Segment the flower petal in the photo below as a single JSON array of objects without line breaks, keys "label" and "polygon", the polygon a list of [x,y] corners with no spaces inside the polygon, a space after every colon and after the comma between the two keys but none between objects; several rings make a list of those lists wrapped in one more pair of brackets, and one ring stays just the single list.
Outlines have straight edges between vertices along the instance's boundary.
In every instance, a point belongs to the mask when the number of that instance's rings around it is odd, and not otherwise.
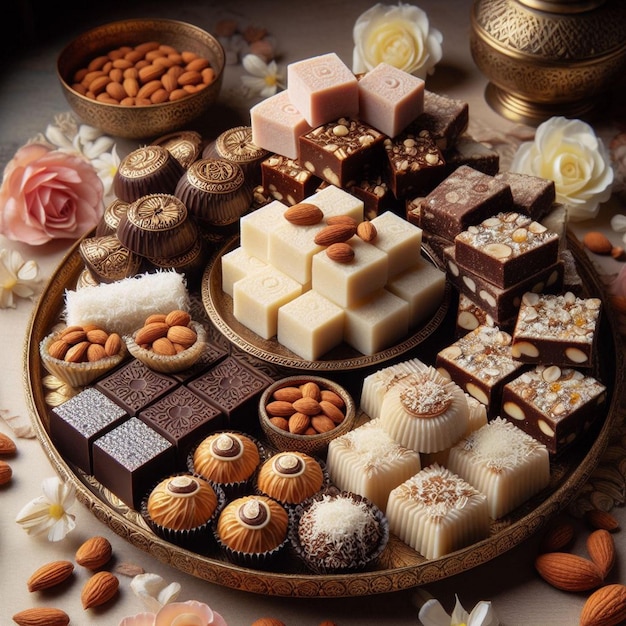
[{"label": "flower petal", "polygon": [[257,55],[251,54],[246,54],[242,60],[242,64],[245,70],[250,74],[254,76],[261,77],[265,77],[268,73],[268,67],[261,57]]},{"label": "flower petal", "polygon": [[424,603],[419,612],[418,616],[423,625],[424,626],[450,626],[450,616],[445,611],[439,601],[435,599],[429,599]]},{"label": "flower petal", "polygon": [[499,620],[492,607],[491,602],[483,601],[479,601],[476,605],[467,619],[467,626],[499,626]]}]

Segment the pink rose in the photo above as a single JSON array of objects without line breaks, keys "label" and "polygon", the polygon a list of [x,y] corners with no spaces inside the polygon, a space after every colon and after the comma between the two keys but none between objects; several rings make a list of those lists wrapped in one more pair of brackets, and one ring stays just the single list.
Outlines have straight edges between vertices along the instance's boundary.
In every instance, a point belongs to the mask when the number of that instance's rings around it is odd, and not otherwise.
[{"label": "pink rose", "polygon": [[9,239],[39,246],[55,238],[79,238],[96,225],[103,214],[103,185],[92,165],[81,157],[53,149],[45,145],[33,143],[21,147],[5,168],[0,194],[0,232]]}]

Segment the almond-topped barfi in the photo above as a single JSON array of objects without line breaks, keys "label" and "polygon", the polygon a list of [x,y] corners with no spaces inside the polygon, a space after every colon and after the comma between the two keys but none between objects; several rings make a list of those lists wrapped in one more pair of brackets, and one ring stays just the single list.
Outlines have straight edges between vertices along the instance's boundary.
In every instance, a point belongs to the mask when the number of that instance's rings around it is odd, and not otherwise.
[{"label": "almond-topped barfi", "polygon": [[551,365],[539,365],[534,369],[526,372],[507,384],[503,390],[502,415],[539,441],[545,444],[551,454],[557,454],[574,441],[587,430],[599,413],[599,408],[606,399],[606,388],[600,381],[578,370]]},{"label": "almond-topped barfi", "polygon": [[504,289],[517,284],[526,278],[558,262],[559,250],[559,236],[542,225],[519,212],[501,212],[465,229],[454,238],[456,263],[467,268],[472,268],[473,273]]},{"label": "almond-topped barfi", "polygon": [[300,202],[315,192],[322,181],[301,165],[295,160],[279,154],[275,154],[262,161],[261,168],[262,185],[265,191],[269,196],[290,206]]},{"label": "almond-topped barfi", "polygon": [[499,328],[481,325],[460,338],[455,342],[439,351],[436,357],[436,366],[439,372],[456,383],[465,391],[487,406],[489,415],[494,416],[500,409],[501,396],[503,385],[519,374],[524,366],[522,362],[513,358],[511,350],[512,336]]},{"label": "almond-topped barfi", "polygon": [[513,358],[528,363],[538,363],[589,368],[593,365],[602,301],[598,298],[579,298],[571,292],[557,295],[528,293],[523,296],[516,324],[513,333],[511,351]]}]

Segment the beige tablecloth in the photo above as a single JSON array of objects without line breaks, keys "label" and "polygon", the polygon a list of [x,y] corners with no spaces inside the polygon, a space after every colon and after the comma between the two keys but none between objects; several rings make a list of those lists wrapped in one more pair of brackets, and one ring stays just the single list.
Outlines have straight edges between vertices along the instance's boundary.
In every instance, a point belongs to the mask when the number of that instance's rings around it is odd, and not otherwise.
[{"label": "beige tablecloth", "polygon": [[[143,611],[143,605],[129,588],[130,578],[121,574],[120,596],[104,608],[84,612],[80,605],[80,590],[88,574],[79,566],[69,583],[49,592],[29,593],[25,581],[40,564],[57,559],[73,559],[76,548],[89,536],[104,535],[112,542],[114,557],[110,569],[128,563],[160,575],[168,582],[179,581],[183,588],[179,599],[204,601],[224,616],[231,626],[246,626],[262,616],[276,617],[289,626],[315,626],[328,619],[340,626],[400,626],[417,624],[417,610],[413,602],[414,590],[356,598],[306,599],[271,597],[234,590],[186,575],[128,544],[78,502],[73,508],[78,527],[64,540],[54,544],[41,537],[30,537],[13,521],[21,506],[40,494],[41,479],[55,474],[37,439],[16,438],[9,425],[28,424],[29,417],[25,395],[23,354],[28,325],[34,303],[20,299],[15,309],[0,310],[0,342],[3,364],[0,379],[0,417],[0,430],[15,437],[19,454],[8,460],[13,470],[13,482],[0,489],[0,623],[9,624],[15,612],[34,606],[56,606],[65,610],[75,625],[117,624],[122,617]],[[67,106],[56,81],[54,61],[63,44],[84,28],[121,17],[160,16],[185,20],[210,29],[220,15],[230,11],[253,24],[264,26],[275,36],[281,55],[280,64],[335,50],[346,63],[352,64],[352,26],[358,15],[372,4],[365,0],[346,2],[324,0],[308,3],[290,3],[273,0],[239,0],[231,2],[154,2],[94,6],[75,18],[55,20],[63,27],[25,47],[0,77],[0,165],[4,166],[19,146],[45,128]],[[456,593],[467,609],[483,598],[492,601],[503,625],[576,625],[586,595],[560,592],[539,579],[533,567],[538,538],[533,538],[499,557],[467,572],[425,587],[451,611]],[[471,61],[468,42],[470,0],[446,1],[422,0],[421,5],[444,37],[444,59],[428,82],[429,89],[468,101],[470,108],[470,132],[479,138],[489,140],[501,150],[503,166],[509,160],[516,141],[530,131],[501,118],[486,105],[483,95],[486,82]],[[202,132],[208,135],[213,128],[248,122],[247,113],[251,103],[242,97],[240,82],[241,66],[227,66],[223,92],[211,119],[203,120]],[[36,248],[0,239],[0,246],[17,250],[27,259],[37,260],[44,283],[65,255],[70,242],[60,240]],[[594,223],[577,225],[579,235],[592,226],[604,229],[617,245],[621,236],[608,228],[608,217],[621,207],[611,202]],[[624,530],[615,534],[619,555],[609,583],[623,579],[626,544]],[[601,271],[610,275],[617,272],[621,263],[603,258]],[[584,554],[587,531],[582,525],[574,550]],[[626,512],[620,507],[613,509],[623,528],[626,524]],[[134,143],[120,140],[117,147],[122,155],[133,147]]]}]

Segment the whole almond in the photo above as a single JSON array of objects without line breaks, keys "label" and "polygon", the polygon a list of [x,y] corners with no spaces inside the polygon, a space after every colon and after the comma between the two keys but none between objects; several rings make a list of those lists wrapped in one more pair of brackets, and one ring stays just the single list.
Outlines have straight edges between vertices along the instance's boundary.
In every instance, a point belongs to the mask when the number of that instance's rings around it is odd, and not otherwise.
[{"label": "whole almond", "polygon": [[284,218],[292,224],[305,226],[318,224],[323,218],[323,211],[317,206],[310,203],[302,202],[289,207],[284,213]]},{"label": "whole almond", "polygon": [[91,344],[87,341],[83,341],[71,346],[66,353],[64,358],[65,362],[76,363],[84,362],[87,358],[87,352]]},{"label": "whole almond", "polygon": [[152,344],[151,348],[154,353],[163,356],[173,356],[177,354],[176,348],[174,344],[171,340],[166,337],[162,337],[155,340]]},{"label": "whole almond", "polygon": [[97,328],[86,331],[86,340],[92,343],[99,344],[103,346],[105,345],[108,338],[108,333],[102,329]]},{"label": "whole almond", "polygon": [[352,216],[348,215],[337,215],[333,216],[329,216],[326,220],[326,224],[330,225],[339,224],[344,224],[353,226],[356,230],[358,223]]},{"label": "whole almond", "polygon": [[619,522],[611,513],[598,509],[591,509],[584,514],[585,521],[594,529],[602,529],[613,532],[619,529]]},{"label": "whole almond", "polygon": [[615,626],[622,623],[626,618],[626,586],[619,584],[611,584],[602,587],[591,594],[586,601],[583,607],[580,617],[579,626]]},{"label": "whole almond", "polygon": [[95,570],[107,564],[112,556],[112,546],[107,538],[100,536],[94,536],[84,542],[77,550],[75,555],[75,559],[78,564],[90,570]]},{"label": "whole almond", "polygon": [[85,330],[81,328],[63,333],[60,337],[62,339],[68,344],[73,345],[87,340],[87,336]]},{"label": "whole almond", "polygon": [[345,416],[342,410],[332,403],[326,400],[321,400],[319,404],[322,412],[327,417],[332,420],[335,425],[339,424],[344,421]]},{"label": "whole almond", "polygon": [[566,591],[578,592],[593,589],[601,585],[604,579],[598,567],[593,561],[577,555],[565,552],[549,552],[538,556],[535,560],[535,567],[540,576],[547,582],[556,588]]},{"label": "whole almond", "polygon": [[309,428],[310,422],[310,417],[302,413],[297,412],[292,415],[289,419],[288,423],[289,427],[289,431],[293,434],[302,434]]},{"label": "whole almond", "polygon": [[15,442],[9,436],[5,434],[0,432],[0,455],[12,455],[16,453],[17,449]]},{"label": "whole almond", "polygon": [[266,411],[270,417],[287,417],[291,416],[295,412],[296,412],[291,402],[284,401],[280,400],[274,400],[266,405]]},{"label": "whole almond", "polygon": [[325,246],[329,246],[336,243],[347,242],[356,232],[356,228],[349,224],[333,224],[324,227],[314,236],[314,242],[318,245]]},{"label": "whole almond", "polygon": [[24,610],[13,615],[12,619],[19,626],[67,626],[70,621],[69,615],[60,609],[49,607],[37,607]]},{"label": "whole almond", "polygon": [[276,389],[272,395],[275,400],[279,400],[284,401],[291,403],[298,399],[302,397],[302,391],[297,387],[289,386]]},{"label": "whole almond", "polygon": [[107,356],[104,346],[96,343],[91,343],[87,350],[87,362],[93,363],[99,361]]},{"label": "whole almond", "polygon": [[56,359],[63,360],[70,346],[71,345],[62,339],[58,339],[50,344],[48,348],[48,352],[51,357]]},{"label": "whole almond", "polygon": [[604,580],[615,564],[615,545],[613,537],[607,530],[599,529],[594,531],[588,536],[586,544],[587,550],[591,559],[598,567]]},{"label": "whole almond", "polygon": [[9,483],[12,478],[12,469],[10,465],[6,462],[0,459],[0,485],[5,485]]},{"label": "whole almond", "polygon": [[164,322],[154,322],[148,323],[138,330],[135,336],[135,342],[139,345],[147,344],[151,345],[156,339],[167,336],[168,331],[170,328],[168,324]]},{"label": "whole almond", "polygon": [[28,591],[33,592],[53,587],[61,583],[69,578],[74,570],[74,566],[72,562],[65,560],[57,560],[45,564],[40,567],[31,575],[27,581]]},{"label": "whole almond", "polygon": [[185,311],[181,310],[173,310],[165,316],[164,322],[171,326],[183,326],[187,327],[191,321],[191,317],[189,313]]},{"label": "whole almond", "polygon": [[82,605],[85,610],[101,605],[109,601],[118,593],[119,581],[116,576],[107,571],[100,571],[89,578],[82,588],[81,595],[81,601]]},{"label": "whole almond", "polygon": [[323,389],[321,392],[321,400],[329,402],[341,409],[344,409],[345,405],[344,401],[339,394],[335,393],[334,391]]},{"label": "whole almond", "polygon": [[331,419],[324,414],[320,414],[311,417],[311,424],[317,433],[323,433],[328,432],[334,429],[338,425]]},{"label": "whole almond", "polygon": [[340,242],[332,244],[328,247],[326,251],[328,258],[337,263],[350,263],[354,258],[354,249],[347,243]]},{"label": "whole almond", "polygon": [[297,412],[302,413],[306,415],[311,416],[319,414],[321,411],[319,403],[315,398],[309,397],[302,397],[302,398],[292,403],[293,409]]},{"label": "whole almond", "polygon": [[613,248],[613,245],[609,239],[602,232],[596,231],[588,231],[583,237],[583,244],[587,249],[593,253],[601,255],[610,255]]},{"label": "whole almond", "polygon": [[575,530],[573,524],[567,521],[560,521],[551,525],[543,536],[539,546],[540,552],[555,552],[562,551],[571,544],[575,536]]},{"label": "whole almond", "polygon": [[190,347],[197,341],[197,333],[193,329],[186,326],[176,325],[170,327],[167,333],[167,337],[171,342]]},{"label": "whole almond", "polygon": [[377,236],[377,231],[375,226],[369,221],[364,221],[359,223],[356,230],[356,234],[360,237],[359,238],[366,242],[371,242],[375,240]]},{"label": "whole almond", "polygon": [[104,346],[105,351],[108,356],[113,356],[118,355],[122,347],[122,340],[119,334],[115,333],[111,333],[108,338]]},{"label": "whole almond", "polygon": [[300,387],[303,397],[309,397],[314,399],[318,401],[321,399],[321,391],[319,386],[316,382],[309,381],[304,384]]},{"label": "whole almond", "polygon": [[289,431],[289,424],[288,420],[283,417],[271,417],[269,420],[274,426],[280,429],[285,431]]}]

